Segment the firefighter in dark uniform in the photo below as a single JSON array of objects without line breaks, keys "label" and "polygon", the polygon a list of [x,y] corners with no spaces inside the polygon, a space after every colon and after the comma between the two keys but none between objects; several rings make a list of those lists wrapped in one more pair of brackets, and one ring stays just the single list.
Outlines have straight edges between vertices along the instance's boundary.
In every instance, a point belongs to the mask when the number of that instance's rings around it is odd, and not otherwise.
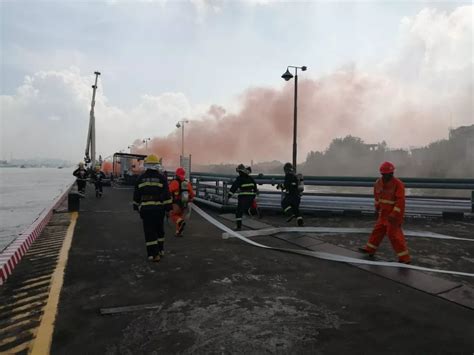
[{"label": "firefighter in dark uniform", "polygon": [[249,175],[249,172],[243,164],[239,164],[236,170],[239,175],[233,183],[228,193],[228,197],[231,198],[239,189],[238,198],[238,203],[236,213],[236,230],[241,230],[242,226],[242,218],[244,211],[248,211],[252,204],[258,192],[257,186],[254,179]]},{"label": "firefighter in dark uniform", "polygon": [[161,172],[161,162],[155,155],[151,154],[144,161],[146,170],[138,179],[135,186],[133,201],[134,209],[139,211],[142,220],[145,237],[148,260],[158,262],[164,254],[164,221],[165,215],[172,209],[172,202],[166,177]]},{"label": "firefighter in dark uniform", "polygon": [[77,169],[73,172],[73,176],[75,176],[79,194],[84,197],[85,193],[86,185],[87,181],[88,173],[84,166],[84,162],[80,162]]},{"label": "firefighter in dark uniform", "polygon": [[103,191],[103,181],[106,177],[104,173],[100,169],[100,165],[95,166],[95,170],[91,175],[91,179],[95,186],[95,191],[96,197],[102,197]]},{"label": "firefighter in dark uniform", "polygon": [[278,187],[282,189],[284,196],[281,203],[284,213],[290,217],[286,220],[289,222],[295,218],[297,222],[298,226],[303,226],[304,222],[299,210],[299,206],[301,201],[301,191],[299,188],[299,183],[298,178],[294,171],[292,164],[288,162],[284,166],[285,178],[283,186],[281,183]]}]

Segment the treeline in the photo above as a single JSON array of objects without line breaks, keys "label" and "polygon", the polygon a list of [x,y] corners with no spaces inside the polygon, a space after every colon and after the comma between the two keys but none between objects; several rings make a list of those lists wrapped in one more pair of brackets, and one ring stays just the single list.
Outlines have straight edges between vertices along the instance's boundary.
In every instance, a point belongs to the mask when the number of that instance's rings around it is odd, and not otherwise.
[{"label": "treeline", "polygon": [[[335,138],[324,152],[312,151],[307,155],[306,161],[298,166],[298,170],[305,175],[322,176],[377,176],[380,163],[387,160],[392,162],[397,166],[396,175],[406,177],[431,177],[474,178],[474,125],[465,127],[460,127],[450,131],[449,139],[440,140],[432,143],[425,147],[407,150],[403,149],[390,149],[385,142],[374,144],[367,144],[360,138],[349,135],[343,138]],[[285,162],[273,161],[254,164],[252,168],[254,173],[283,174],[282,167]],[[220,164],[194,167],[195,171],[211,172],[225,174],[235,174],[235,164]]]},{"label": "treeline", "polygon": [[307,175],[364,176],[372,176],[377,174],[377,170],[380,163],[387,160],[393,162],[397,168],[396,174],[400,176],[411,177],[470,178],[474,177],[474,125],[467,127],[460,127],[455,130],[451,130],[449,139],[436,141],[423,148],[407,150],[402,149],[394,150],[388,148],[385,142],[367,145],[361,138],[350,136],[334,139],[326,151],[322,152],[310,152],[307,156],[305,163],[300,166],[300,171]]}]

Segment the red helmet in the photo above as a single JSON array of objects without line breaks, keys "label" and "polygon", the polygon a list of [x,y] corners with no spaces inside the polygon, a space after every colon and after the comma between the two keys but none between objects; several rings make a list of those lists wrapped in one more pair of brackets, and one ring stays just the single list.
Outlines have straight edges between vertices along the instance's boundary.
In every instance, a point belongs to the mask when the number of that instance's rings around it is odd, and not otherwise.
[{"label": "red helmet", "polygon": [[183,180],[185,177],[185,169],[181,167],[180,167],[176,169],[176,176],[181,179]]},{"label": "red helmet", "polygon": [[379,170],[381,174],[389,174],[394,172],[395,168],[395,166],[390,162],[386,161],[381,164]]}]

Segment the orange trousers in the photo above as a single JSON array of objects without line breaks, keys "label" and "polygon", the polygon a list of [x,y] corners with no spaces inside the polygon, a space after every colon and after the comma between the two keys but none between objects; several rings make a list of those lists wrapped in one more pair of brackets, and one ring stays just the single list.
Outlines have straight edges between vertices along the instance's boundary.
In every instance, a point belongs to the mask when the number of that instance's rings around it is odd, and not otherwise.
[{"label": "orange trousers", "polygon": [[170,212],[170,217],[176,227],[176,232],[178,232],[180,222],[184,220],[184,209],[182,209],[178,204],[174,204],[172,205],[172,209]]},{"label": "orange trousers", "polygon": [[400,262],[410,262],[410,257],[407,246],[405,238],[400,224],[395,224],[391,223],[384,219],[379,218],[370,236],[367,244],[365,248],[369,253],[374,253],[384,238],[385,234],[387,234],[393,248],[397,254],[398,258]]}]

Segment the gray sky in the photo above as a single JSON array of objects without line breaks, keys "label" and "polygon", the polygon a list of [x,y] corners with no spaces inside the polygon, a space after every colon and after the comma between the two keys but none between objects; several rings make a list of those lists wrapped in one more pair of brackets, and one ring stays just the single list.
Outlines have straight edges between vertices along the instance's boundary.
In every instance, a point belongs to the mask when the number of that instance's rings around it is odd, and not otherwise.
[{"label": "gray sky", "polygon": [[[310,69],[303,74],[305,78],[316,80],[348,66],[404,78],[408,88],[429,86],[426,80],[412,80],[412,74],[404,67],[410,46],[414,43],[411,34],[415,32],[424,40],[423,46],[436,46],[437,36],[453,29],[456,35],[446,41],[454,46],[452,53],[466,54],[467,58],[441,58],[436,72],[443,71],[438,83],[446,78],[448,86],[466,79],[466,73],[471,76],[467,83],[472,95],[472,6],[463,8],[470,20],[461,24],[449,17],[461,6],[472,2],[363,1],[277,2],[260,0],[246,1],[59,1],[1,1],[1,158],[43,156],[78,160],[82,158],[86,138],[93,72],[100,69],[99,94],[96,110],[98,149],[104,156],[125,148],[137,138],[165,136],[176,130],[174,123],[183,117],[202,120],[211,104],[221,105],[229,112],[239,112],[242,106],[241,98],[248,88],[260,87],[281,90],[285,84],[280,77],[288,65],[307,65]],[[463,107],[450,109],[464,114],[451,117],[446,126],[472,123],[472,103],[466,114],[465,102]],[[440,139],[447,135],[435,134],[425,139]],[[381,135],[371,139],[376,142],[389,138]],[[431,51],[432,55],[443,57],[442,51]],[[424,17],[419,14],[429,10],[433,11]],[[420,140],[412,145],[424,144],[427,140]],[[405,143],[394,140],[393,145]]]}]

